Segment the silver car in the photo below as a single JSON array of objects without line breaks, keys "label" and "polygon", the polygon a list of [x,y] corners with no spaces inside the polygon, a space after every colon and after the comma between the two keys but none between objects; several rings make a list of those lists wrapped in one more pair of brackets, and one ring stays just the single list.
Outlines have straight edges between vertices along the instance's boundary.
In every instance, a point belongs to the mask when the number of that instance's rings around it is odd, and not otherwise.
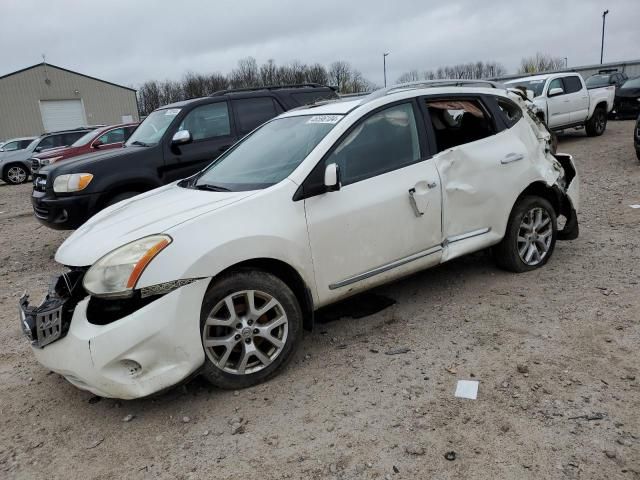
[{"label": "silver car", "polygon": [[[32,156],[43,151],[52,149],[65,147],[70,145],[93,128],[82,128],[79,129],[48,133],[37,137],[25,137],[22,139],[15,139],[7,141],[0,151],[0,170],[3,182],[10,184],[20,184],[27,181],[30,173],[31,161]],[[7,145],[15,140],[29,142],[25,147],[7,149]]]}]

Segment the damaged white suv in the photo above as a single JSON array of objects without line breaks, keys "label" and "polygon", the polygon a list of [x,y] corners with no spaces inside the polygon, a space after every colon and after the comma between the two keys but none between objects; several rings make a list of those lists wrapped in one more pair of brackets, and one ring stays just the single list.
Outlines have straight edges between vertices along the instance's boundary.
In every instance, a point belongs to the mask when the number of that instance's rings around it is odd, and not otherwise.
[{"label": "damaged white suv", "polygon": [[[69,270],[56,281],[42,304],[30,307],[26,295],[20,301],[21,323],[39,362],[77,386],[101,396],[131,399],[156,393],[200,373],[218,387],[236,389],[256,384],[277,374],[291,357],[318,308],[370,288],[483,248],[492,247],[499,266],[520,273],[542,266],[551,258],[556,240],[577,238],[578,178],[571,156],[549,153],[549,135],[516,94],[487,82],[486,86],[454,86],[439,82],[386,89],[360,99],[322,104],[287,112],[261,126],[198,175],[121,202],[101,212],[72,234],[58,250],[55,259]],[[183,130],[169,147],[177,153],[190,134]],[[564,228],[559,232],[557,218],[563,217]]]}]

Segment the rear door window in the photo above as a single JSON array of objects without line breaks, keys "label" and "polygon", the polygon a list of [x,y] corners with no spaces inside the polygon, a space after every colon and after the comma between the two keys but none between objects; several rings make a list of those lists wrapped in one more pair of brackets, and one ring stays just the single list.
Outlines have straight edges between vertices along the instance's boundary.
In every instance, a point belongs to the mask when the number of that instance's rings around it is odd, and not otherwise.
[{"label": "rear door window", "polygon": [[569,94],[579,92],[582,88],[582,84],[580,80],[577,76],[569,76],[562,78],[565,86],[565,93]]},{"label": "rear door window", "polygon": [[483,139],[496,133],[494,123],[488,113],[479,100],[473,99],[441,98],[443,99],[427,99],[426,104],[435,134],[437,150],[439,152],[457,146]]},{"label": "rear door window", "polygon": [[277,116],[279,112],[275,105],[274,100],[270,97],[253,98],[232,100],[233,107],[236,115],[236,123],[241,134],[246,134],[268,120]]}]

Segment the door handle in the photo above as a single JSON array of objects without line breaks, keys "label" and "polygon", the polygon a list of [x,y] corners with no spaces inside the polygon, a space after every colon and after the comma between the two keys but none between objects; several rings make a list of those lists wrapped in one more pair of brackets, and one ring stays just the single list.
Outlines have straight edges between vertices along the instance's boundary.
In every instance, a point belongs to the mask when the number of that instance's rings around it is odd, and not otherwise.
[{"label": "door handle", "polygon": [[420,181],[413,187],[408,190],[410,203],[416,217],[422,217],[426,211],[429,204],[429,191],[437,186],[437,182],[433,180],[427,181]]},{"label": "door handle", "polygon": [[522,160],[524,159],[524,155],[515,153],[509,153],[501,160],[501,164],[507,164]]}]

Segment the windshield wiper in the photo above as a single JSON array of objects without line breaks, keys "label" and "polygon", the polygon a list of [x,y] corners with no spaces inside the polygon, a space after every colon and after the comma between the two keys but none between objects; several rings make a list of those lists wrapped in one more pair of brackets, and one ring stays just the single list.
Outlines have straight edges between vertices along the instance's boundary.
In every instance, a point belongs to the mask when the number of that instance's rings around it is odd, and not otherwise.
[{"label": "windshield wiper", "polygon": [[199,190],[203,190],[219,192],[229,192],[232,191],[228,188],[222,186],[211,184],[197,184],[193,186]]},{"label": "windshield wiper", "polygon": [[142,141],[136,140],[131,143],[131,145],[139,145],[144,147],[148,147],[151,146],[147,143]]}]

